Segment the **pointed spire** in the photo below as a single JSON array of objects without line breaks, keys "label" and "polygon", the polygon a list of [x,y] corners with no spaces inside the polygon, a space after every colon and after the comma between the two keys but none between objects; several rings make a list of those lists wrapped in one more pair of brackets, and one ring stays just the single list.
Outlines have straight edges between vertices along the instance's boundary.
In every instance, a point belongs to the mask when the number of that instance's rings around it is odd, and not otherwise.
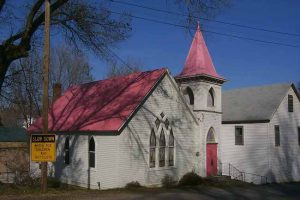
[{"label": "pointed spire", "polygon": [[206,75],[217,78],[222,78],[222,77],[218,75],[215,69],[210,55],[202,35],[200,28],[199,21],[197,27],[187,58],[185,63],[184,68],[179,77],[188,77],[200,75]]}]

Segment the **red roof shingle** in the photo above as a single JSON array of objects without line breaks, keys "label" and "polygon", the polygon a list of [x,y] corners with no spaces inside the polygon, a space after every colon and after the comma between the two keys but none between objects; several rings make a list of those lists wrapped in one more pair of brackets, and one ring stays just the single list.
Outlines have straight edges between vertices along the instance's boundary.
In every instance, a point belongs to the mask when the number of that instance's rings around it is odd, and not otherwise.
[{"label": "red roof shingle", "polygon": [[[153,71],[139,72],[127,75],[80,85],[71,87],[66,91],[64,95],[57,99],[50,110],[48,116],[48,131],[118,131],[142,102],[147,95],[165,73],[167,69],[159,69]],[[29,133],[37,132],[41,132],[42,128],[42,119],[38,118],[28,129]]]},{"label": "red roof shingle", "polygon": [[198,23],[197,29],[192,42],[188,55],[186,59],[185,64],[183,70],[178,77],[187,77],[201,75],[207,75],[212,77],[221,78],[222,78],[216,71],[214,66],[210,55],[204,39],[200,30],[200,27]]}]

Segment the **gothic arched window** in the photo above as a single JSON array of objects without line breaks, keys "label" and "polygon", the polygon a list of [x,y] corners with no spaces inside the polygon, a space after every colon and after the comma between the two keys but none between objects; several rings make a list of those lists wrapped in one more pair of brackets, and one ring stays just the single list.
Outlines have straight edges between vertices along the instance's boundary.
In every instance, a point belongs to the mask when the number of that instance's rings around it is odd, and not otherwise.
[{"label": "gothic arched window", "polygon": [[207,139],[207,143],[215,143],[216,142],[215,137],[215,132],[213,127],[211,127],[208,132],[207,137],[206,141]]},{"label": "gothic arched window", "polygon": [[187,94],[189,99],[189,103],[190,105],[194,105],[194,95],[192,89],[189,87],[187,87],[186,90],[186,94]]},{"label": "gothic arched window", "polygon": [[70,162],[70,158],[69,145],[69,137],[66,137],[64,147],[64,161],[67,166]]},{"label": "gothic arched window", "polygon": [[168,154],[169,152],[168,160],[169,166],[174,166],[174,137],[172,129],[170,132],[169,139],[169,149]]},{"label": "gothic arched window", "polygon": [[209,91],[207,99],[207,105],[208,107],[212,107],[215,106],[214,91],[212,87]]},{"label": "gothic arched window", "polygon": [[95,168],[95,142],[93,137],[91,137],[89,141],[89,167],[94,168]]},{"label": "gothic arched window", "polygon": [[155,167],[155,163],[156,151],[156,137],[153,129],[151,130],[150,141],[150,154],[149,158],[150,168],[151,168]]},{"label": "gothic arched window", "polygon": [[164,167],[165,165],[165,150],[166,146],[165,135],[163,129],[161,131],[159,142],[159,167]]}]

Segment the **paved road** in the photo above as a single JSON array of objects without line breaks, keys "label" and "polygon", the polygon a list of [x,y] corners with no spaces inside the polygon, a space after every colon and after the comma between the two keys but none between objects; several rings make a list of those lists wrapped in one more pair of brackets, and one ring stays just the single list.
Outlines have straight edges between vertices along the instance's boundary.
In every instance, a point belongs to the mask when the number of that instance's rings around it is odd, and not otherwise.
[{"label": "paved road", "polygon": [[262,199],[262,200],[285,199],[300,199],[300,184],[271,184],[273,185],[257,186],[231,187],[220,188],[214,187],[198,187],[178,189],[146,189],[131,191],[118,190],[104,191],[78,191],[55,194],[15,196],[0,196],[1,200],[21,199],[40,200],[46,199],[49,200],[55,199],[68,200],[88,200],[92,199],[115,200],[163,200],[177,200],[182,199],[195,200],[204,199],[202,200],[221,199],[244,199],[248,200],[253,199],[257,200]]}]

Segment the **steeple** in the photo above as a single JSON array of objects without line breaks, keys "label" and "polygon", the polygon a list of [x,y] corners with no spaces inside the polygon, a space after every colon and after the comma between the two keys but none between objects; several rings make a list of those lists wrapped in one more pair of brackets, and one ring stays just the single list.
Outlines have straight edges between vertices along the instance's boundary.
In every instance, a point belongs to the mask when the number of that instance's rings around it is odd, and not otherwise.
[{"label": "steeple", "polygon": [[192,42],[184,67],[182,71],[179,76],[176,77],[176,79],[187,78],[197,77],[199,76],[204,77],[215,78],[219,80],[224,80],[216,71],[214,66],[210,55],[201,32],[199,22],[197,28],[197,29]]}]

